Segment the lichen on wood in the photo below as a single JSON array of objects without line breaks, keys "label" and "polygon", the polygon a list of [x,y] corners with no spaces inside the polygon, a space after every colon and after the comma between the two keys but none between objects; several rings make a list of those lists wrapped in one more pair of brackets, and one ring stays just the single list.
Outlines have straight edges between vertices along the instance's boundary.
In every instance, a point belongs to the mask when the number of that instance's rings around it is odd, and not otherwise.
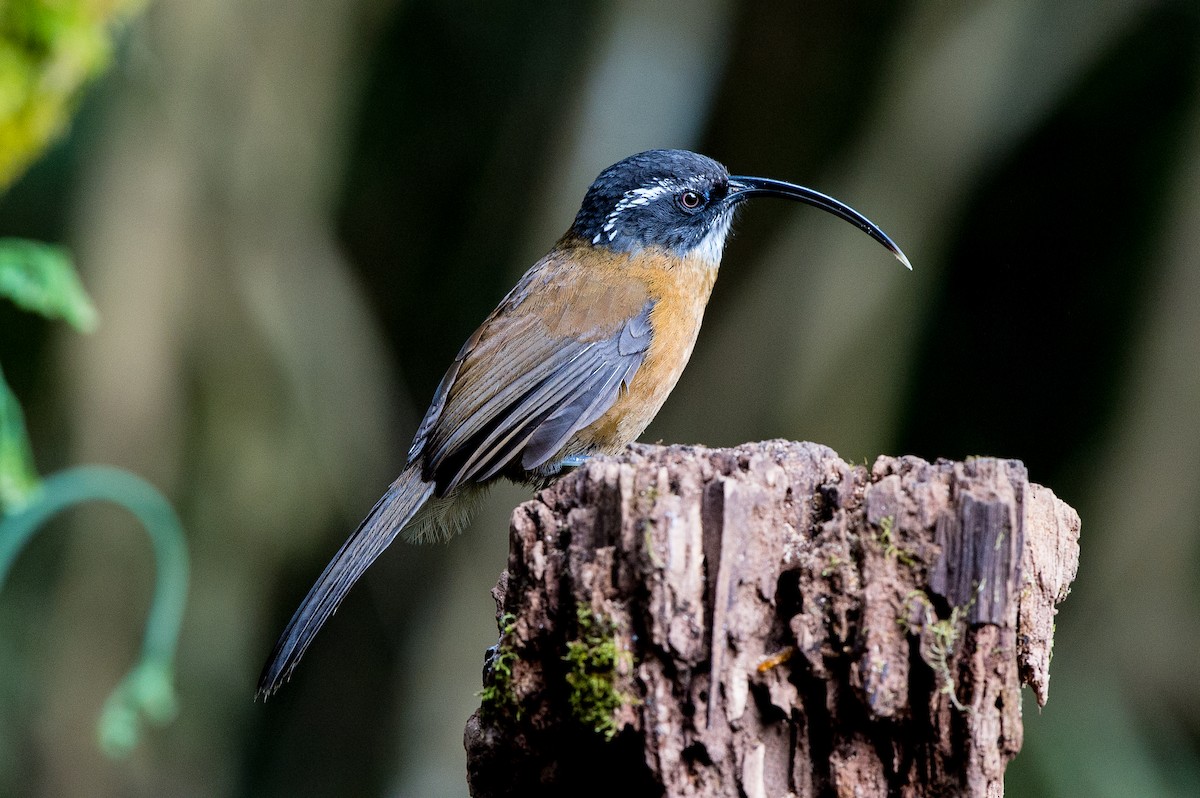
[{"label": "lichen on wood", "polygon": [[[1054,605],[1065,597],[1077,563],[1079,518],[1047,489],[1030,484],[1020,462],[980,458],[961,463],[881,456],[871,469],[846,463],[825,446],[769,440],[732,449],[636,446],[619,458],[595,459],[519,508],[513,515],[509,563],[494,593],[505,624],[503,673],[485,665],[485,691],[501,682],[520,712],[477,712],[466,728],[470,784],[473,796],[595,794],[608,790],[627,796],[1001,796],[1005,766],[1021,748],[1021,684],[1031,684],[1040,704],[1046,701]],[[581,687],[602,692],[582,716],[576,708]]]}]

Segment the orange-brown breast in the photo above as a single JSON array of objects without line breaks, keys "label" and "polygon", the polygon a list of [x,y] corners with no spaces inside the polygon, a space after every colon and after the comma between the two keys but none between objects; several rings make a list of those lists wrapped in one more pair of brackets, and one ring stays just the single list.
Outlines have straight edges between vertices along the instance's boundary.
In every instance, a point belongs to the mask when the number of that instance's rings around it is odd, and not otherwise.
[{"label": "orange-brown breast", "polygon": [[626,319],[636,314],[648,298],[655,302],[651,315],[652,339],[644,361],[631,382],[605,414],[578,433],[566,449],[566,453],[583,452],[616,453],[638,438],[658,412],[675,386],[692,353],[717,273],[718,264],[705,262],[698,258],[681,259],[663,250],[645,250],[596,276],[594,290],[619,306]]}]

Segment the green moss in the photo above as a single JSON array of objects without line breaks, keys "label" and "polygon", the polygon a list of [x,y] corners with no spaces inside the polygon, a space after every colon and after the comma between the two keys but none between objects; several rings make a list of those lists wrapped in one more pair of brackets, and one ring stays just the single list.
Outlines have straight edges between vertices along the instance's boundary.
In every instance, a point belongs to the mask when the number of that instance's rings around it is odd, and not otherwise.
[{"label": "green moss", "polygon": [[580,606],[577,610],[579,639],[567,643],[567,652],[563,659],[569,665],[565,677],[569,690],[569,702],[572,713],[577,721],[611,741],[618,731],[615,714],[620,707],[636,702],[635,697],[618,689],[616,685],[620,666],[630,664],[631,654],[619,648],[615,635],[616,629],[611,620]]},{"label": "green moss", "polygon": [[848,561],[844,560],[835,554],[830,556],[827,566],[821,570],[821,576],[824,578],[828,578],[839,568],[843,565],[848,564]]},{"label": "green moss", "polygon": [[515,616],[511,613],[506,613],[498,619],[498,629],[500,636],[496,654],[491,660],[488,682],[478,694],[481,704],[481,712],[486,717],[511,716],[519,721],[523,715],[523,708],[520,704],[513,688],[513,670],[519,656],[510,642],[515,625]]},{"label": "green moss", "polygon": [[897,545],[893,535],[895,521],[894,516],[889,515],[880,520],[879,533],[875,538],[884,548],[885,557],[894,558],[902,564],[909,567],[915,566],[917,561],[914,553]]}]

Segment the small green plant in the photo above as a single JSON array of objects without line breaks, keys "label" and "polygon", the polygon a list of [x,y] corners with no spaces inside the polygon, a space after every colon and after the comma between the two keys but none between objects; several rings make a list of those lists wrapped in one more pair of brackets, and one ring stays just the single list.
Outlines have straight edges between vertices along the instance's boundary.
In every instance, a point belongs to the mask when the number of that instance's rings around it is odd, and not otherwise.
[{"label": "small green plant", "polygon": [[[188,560],[181,524],[167,500],[143,479],[122,470],[104,466],[74,467],[42,479],[36,471],[20,405],[0,373],[0,589],[18,554],[36,531],[50,518],[72,506],[89,501],[109,501],[130,510],[151,537],[157,569],[157,578],[139,661],[107,699],[96,730],[101,748],[112,757],[123,755],[136,746],[140,716],[162,725],[174,716],[173,661],[187,593]],[[84,333],[94,328],[97,317],[65,252],[55,247],[12,239],[0,241],[0,297],[7,297],[20,307],[53,319],[63,319]]]},{"label": "small green plant", "polygon": [[[139,661],[107,699],[97,729],[100,746],[110,757],[124,755],[137,743],[140,716],[161,724],[174,716],[173,662],[187,591],[188,562],[182,527],[169,503],[150,484],[123,470],[101,466],[73,467],[42,480],[37,473],[20,406],[0,371],[0,589],[19,552],[46,520],[69,507],[93,500],[108,501],[128,509],[149,533],[154,550],[157,578]],[[0,5],[0,191],[10,186],[66,127],[82,88],[109,64],[117,28],[143,6],[145,0],[5,0]],[[18,239],[0,239],[0,297],[49,319],[61,319],[85,334],[96,327],[97,315],[78,278],[68,254],[60,248]]]},{"label": "small green plant", "polygon": [[939,620],[928,627],[931,634],[927,648],[934,669],[941,677],[942,682],[939,692],[948,697],[954,707],[962,713],[969,710],[958,698],[954,681],[949,666],[949,659],[953,654],[959,638],[962,607],[954,607],[949,618]]},{"label": "small green plant", "polygon": [[[966,605],[953,607],[948,618],[939,619],[932,603],[924,592],[915,589],[907,595],[905,603],[906,609],[914,602],[920,607],[923,617],[919,632],[923,657],[937,676],[940,684],[939,693],[947,696],[953,706],[961,712],[968,712],[969,708],[957,696],[956,687],[950,667],[950,662],[963,630],[965,616],[973,604],[973,600]],[[900,617],[897,621],[906,632],[914,631],[907,617]]]},{"label": "small green plant", "polygon": [[616,630],[611,620],[593,612],[585,606],[578,606],[577,613],[579,639],[569,642],[564,660],[568,665],[566,681],[570,689],[569,700],[571,711],[576,720],[611,741],[618,731],[615,714],[620,707],[637,702],[636,697],[616,689],[619,667],[631,664],[631,654],[618,648],[616,637]]}]

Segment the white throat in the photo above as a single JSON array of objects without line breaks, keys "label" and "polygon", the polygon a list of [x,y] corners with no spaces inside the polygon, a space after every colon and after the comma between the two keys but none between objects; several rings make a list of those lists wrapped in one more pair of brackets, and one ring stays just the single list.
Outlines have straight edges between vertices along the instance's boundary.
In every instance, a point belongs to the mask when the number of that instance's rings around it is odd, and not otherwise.
[{"label": "white throat", "polygon": [[733,219],[733,212],[722,213],[710,230],[692,250],[689,254],[701,258],[712,266],[717,266],[720,262]]}]

